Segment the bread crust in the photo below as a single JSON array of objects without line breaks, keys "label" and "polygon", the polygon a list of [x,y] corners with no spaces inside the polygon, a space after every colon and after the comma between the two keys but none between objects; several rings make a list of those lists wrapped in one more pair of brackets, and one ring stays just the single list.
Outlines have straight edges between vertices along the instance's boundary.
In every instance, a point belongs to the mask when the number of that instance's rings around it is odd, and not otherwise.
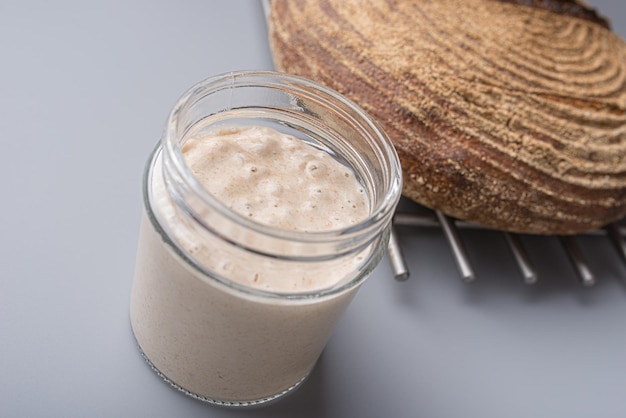
[{"label": "bread crust", "polygon": [[396,147],[403,169],[405,197],[450,216],[502,230],[538,234],[575,234],[601,226],[626,216],[626,43],[608,29],[608,22],[592,11],[581,14],[579,2],[551,0],[558,11],[519,3],[552,3],[528,1],[458,0],[272,0],[270,19],[270,44],[276,68],[324,83],[354,100],[381,123]]}]

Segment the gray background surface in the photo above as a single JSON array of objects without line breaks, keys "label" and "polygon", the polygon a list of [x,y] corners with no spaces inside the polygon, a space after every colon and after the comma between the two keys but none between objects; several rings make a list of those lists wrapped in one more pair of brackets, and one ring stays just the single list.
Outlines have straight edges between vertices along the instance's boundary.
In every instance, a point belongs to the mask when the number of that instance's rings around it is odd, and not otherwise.
[{"label": "gray background surface", "polygon": [[[184,90],[205,77],[232,70],[272,68],[262,7],[258,1],[113,2],[0,2],[0,178],[3,184],[0,223],[0,417],[64,416],[97,417],[288,417],[626,417],[626,268],[607,241],[597,236],[579,239],[599,282],[594,288],[582,288],[556,238],[525,238],[541,278],[534,287],[525,286],[500,234],[463,231],[479,278],[472,286],[461,283],[441,231],[399,229],[413,275],[407,283],[394,282],[386,259],[365,284],[337,330],[310,379],[297,392],[273,406],[247,411],[221,409],[203,404],[168,387],[147,367],[135,347],[128,320],[128,305],[141,205],[140,188],[142,166],[158,137],[169,109]],[[612,19],[615,30],[626,38],[626,7],[621,0],[592,1]]]}]

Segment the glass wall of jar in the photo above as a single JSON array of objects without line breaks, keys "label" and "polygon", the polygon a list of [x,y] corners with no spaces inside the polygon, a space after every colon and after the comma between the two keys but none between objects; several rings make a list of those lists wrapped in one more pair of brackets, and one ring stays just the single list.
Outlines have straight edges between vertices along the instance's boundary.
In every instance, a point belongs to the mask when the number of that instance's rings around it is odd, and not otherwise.
[{"label": "glass wall of jar", "polygon": [[[395,149],[380,128],[357,106],[336,92],[306,79],[269,71],[245,71],[225,74],[201,82],[186,92],[175,105],[167,121],[162,138],[149,158],[144,175],[144,207],[131,300],[131,325],[138,344],[145,358],[164,379],[187,394],[212,403],[235,406],[255,405],[280,397],[299,385],[311,371],[341,316],[360,285],[380,261],[387,244],[391,219],[401,191],[401,172]],[[210,193],[193,173],[185,160],[183,149],[187,140],[211,131],[261,126],[291,136],[342,164],[365,192],[368,216],[356,223],[339,228],[310,232],[277,228],[236,212]]]}]

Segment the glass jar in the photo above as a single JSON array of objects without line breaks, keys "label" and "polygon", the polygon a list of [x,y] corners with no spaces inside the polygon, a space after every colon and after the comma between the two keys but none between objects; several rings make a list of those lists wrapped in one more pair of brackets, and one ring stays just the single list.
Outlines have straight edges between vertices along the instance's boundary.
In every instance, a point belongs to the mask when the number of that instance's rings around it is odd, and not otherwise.
[{"label": "glass jar", "polygon": [[[387,245],[391,219],[401,191],[401,169],[394,148],[381,129],[357,106],[332,90],[303,78],[267,71],[245,71],[229,73],[205,80],[188,90],[176,103],[167,121],[162,138],[151,155],[146,166],[143,185],[144,205],[130,307],[131,325],[142,354],[157,373],[175,387],[196,398],[221,405],[236,406],[256,405],[282,396],[298,386],[311,371],[337,323],[359,286],[379,262]],[[340,229],[320,232],[301,232],[274,228],[254,221],[228,208],[203,188],[185,163],[181,147],[190,136],[212,127],[261,125],[291,135],[328,154],[353,171],[368,199],[369,216],[357,224]],[[269,290],[236,280],[231,274],[234,265],[239,274],[279,278],[287,283],[304,277],[333,277],[333,283],[300,291]]]}]

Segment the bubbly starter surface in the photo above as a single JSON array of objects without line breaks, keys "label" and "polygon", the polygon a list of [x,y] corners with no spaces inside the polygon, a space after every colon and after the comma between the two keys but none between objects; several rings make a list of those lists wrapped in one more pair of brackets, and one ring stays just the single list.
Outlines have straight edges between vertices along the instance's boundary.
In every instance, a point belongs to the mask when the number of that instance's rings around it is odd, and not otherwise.
[{"label": "bubbly starter surface", "polygon": [[193,137],[186,141],[183,147],[183,154],[186,162],[196,177],[205,188],[231,209],[258,222],[284,229],[303,231],[324,231],[345,227],[364,219],[369,214],[363,188],[357,183],[352,170],[339,163],[328,153],[314,148],[293,137],[269,128],[258,127],[224,128],[199,137]]}]

